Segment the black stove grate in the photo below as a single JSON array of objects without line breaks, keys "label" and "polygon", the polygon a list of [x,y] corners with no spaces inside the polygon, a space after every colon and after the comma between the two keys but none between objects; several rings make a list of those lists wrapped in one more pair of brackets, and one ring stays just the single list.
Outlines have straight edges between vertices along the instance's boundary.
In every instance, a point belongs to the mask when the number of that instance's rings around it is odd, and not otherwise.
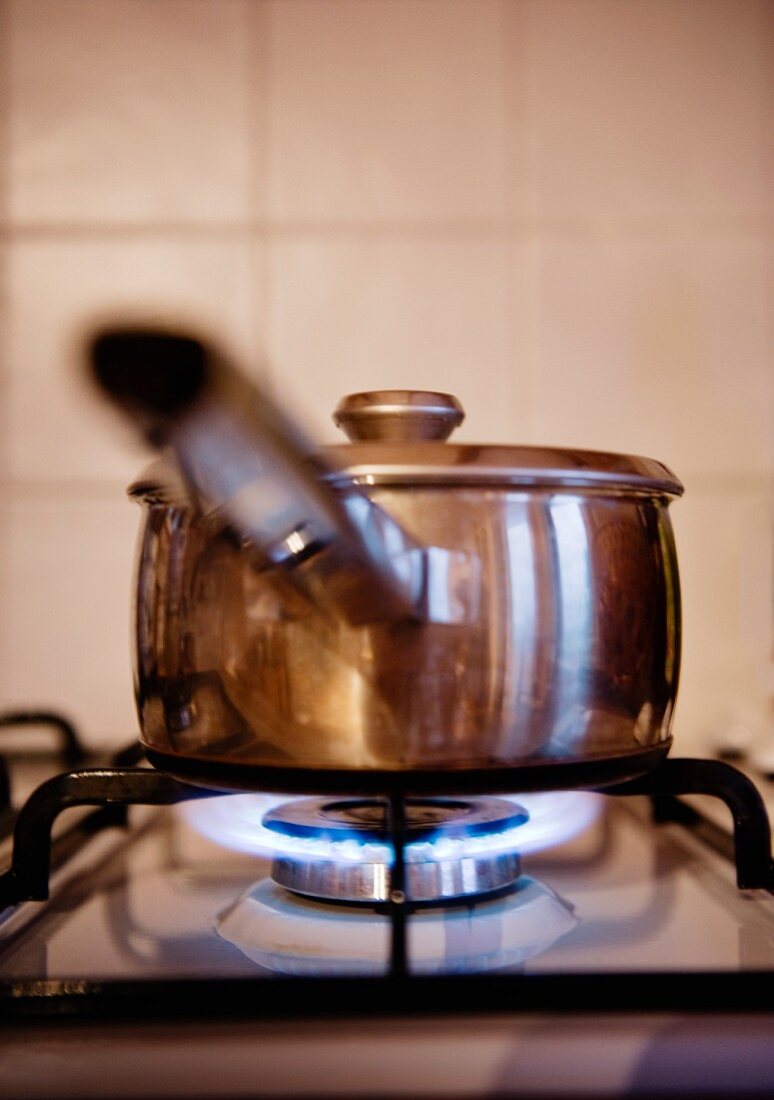
[{"label": "black stove grate", "polygon": [[[389,973],[383,978],[288,978],[272,983],[271,997],[266,998],[263,980],[243,979],[107,982],[16,981],[0,985],[0,1015],[17,1019],[108,1015],[114,1018],[269,1015],[273,1018],[299,1014],[300,1004],[308,1015],[346,1014],[354,1003],[368,1015],[384,1013],[400,997],[409,1012],[450,1012],[479,998],[488,1010],[529,1011],[618,1010],[750,1011],[770,1009],[771,974],[755,972],[681,975],[668,972],[600,975],[476,975],[431,977],[411,975],[407,957],[407,927],[413,909],[406,890],[405,846],[408,841],[405,806],[408,790],[394,789],[382,794],[394,853],[390,895],[385,909],[391,922]],[[136,744],[113,757],[109,766],[82,768],[54,776],[36,789],[16,815],[11,866],[0,878],[0,907],[48,897],[52,858],[60,863],[89,835],[102,827],[125,823],[129,804],[165,805],[222,795],[223,791],[189,785],[161,771],[134,766],[142,752]],[[763,800],[751,780],[727,763],[713,760],[665,758],[643,776],[599,789],[612,797],[644,795],[652,800],[655,820],[680,823],[735,863],[738,888],[774,890],[769,820]],[[51,724],[66,757],[80,759],[84,753],[68,722],[44,712],[27,712],[22,724]],[[725,802],[733,817],[733,834],[727,833],[679,797],[693,794],[711,795]],[[71,806],[93,806],[94,812],[52,843],[52,826],[60,813]],[[0,727],[19,723],[19,714],[0,716]],[[0,809],[7,818],[11,812],[7,801]]]},{"label": "black stove grate", "polygon": [[[162,772],[146,768],[115,766],[83,769],[54,776],[35,790],[16,816],[11,868],[0,876],[0,904],[10,905],[29,900],[47,899],[54,821],[63,810],[75,806],[93,806],[114,812],[104,815],[105,824],[121,823],[130,804],[169,805],[189,800],[219,796],[225,792],[188,785]],[[727,805],[733,817],[732,851],[739,889],[764,889],[774,892],[774,864],[771,857],[770,824],[764,802],[752,781],[728,763],[712,760],[667,758],[644,776],[600,790],[613,797],[647,795],[653,800],[656,820],[697,826],[697,832],[717,848],[725,849],[719,838],[725,834],[680,800],[679,795],[700,794],[717,797]],[[388,830],[394,853],[388,910],[393,923],[393,974],[405,974],[405,922],[411,907],[405,888],[406,791],[394,790],[386,794]]]}]

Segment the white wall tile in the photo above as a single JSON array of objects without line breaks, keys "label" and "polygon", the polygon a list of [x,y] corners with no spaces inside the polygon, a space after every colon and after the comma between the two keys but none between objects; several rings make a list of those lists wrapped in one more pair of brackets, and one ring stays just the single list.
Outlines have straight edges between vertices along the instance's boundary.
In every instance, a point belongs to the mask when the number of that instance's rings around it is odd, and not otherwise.
[{"label": "white wall tile", "polygon": [[501,35],[503,58],[502,90],[506,117],[505,135],[506,215],[510,221],[518,223],[534,215],[534,131],[530,98],[530,72],[529,7],[521,0],[509,0],[504,7]]},{"label": "white wall tile", "polygon": [[766,71],[761,60],[761,41],[772,6],[765,0],[553,0],[528,0],[527,63],[535,212],[548,217],[683,217],[691,219],[760,215],[766,200],[760,152],[764,135],[762,109]]},{"label": "white wall tile", "polygon": [[[248,171],[245,5],[237,0],[18,0],[10,8],[10,90],[12,98],[10,182],[12,218],[17,222],[137,223],[142,222],[228,221],[247,215]],[[253,187],[253,209],[260,200]]]},{"label": "white wall tile", "polygon": [[504,213],[504,114],[501,4],[492,0],[424,0],[420,3],[385,0],[278,0],[272,4],[271,159],[270,212],[280,220],[362,221],[392,219],[488,219]]},{"label": "white wall tile", "polygon": [[80,342],[89,320],[114,316],[179,318],[201,331],[212,332],[251,364],[258,362],[262,326],[260,250],[240,241],[152,239],[91,239],[83,240],[47,239],[16,242],[11,249],[11,332],[7,382],[10,475],[20,480],[124,480],[136,473],[139,450],[127,431],[111,417],[85,382],[84,366],[80,359]]},{"label": "white wall tile", "polygon": [[671,465],[679,475],[736,476],[774,469],[774,386],[768,330],[768,247],[766,241],[716,238],[652,239],[608,241],[566,240],[546,242],[540,247],[539,344],[534,391],[537,426],[547,442],[649,454]]},{"label": "white wall tile", "polygon": [[319,440],[342,441],[329,416],[344,393],[383,388],[429,389],[456,393],[469,414],[454,438],[497,441],[517,439],[530,417],[526,403],[515,399],[520,376],[510,360],[514,333],[524,324],[523,295],[509,295],[512,262],[517,283],[528,278],[525,258],[501,242],[480,240],[357,239],[280,241],[273,248],[272,281],[274,327],[271,358],[279,393],[286,393],[308,416]]},{"label": "white wall tile", "polygon": [[769,711],[774,682],[774,491],[762,485],[758,489],[738,487],[733,491],[714,492],[692,487],[689,480],[685,497],[671,505],[681,574],[684,611],[683,663],[675,726],[676,742],[681,752],[697,752],[714,743],[733,722],[757,722],[766,729],[766,717],[774,740]]},{"label": "white wall tile", "polygon": [[85,741],[92,746],[128,744],[136,735],[131,676],[130,639],[131,574],[140,510],[116,494],[115,503],[106,499],[75,501],[60,497],[4,500],[2,612],[0,631],[0,701],[3,708],[50,707],[71,716],[82,729]]}]

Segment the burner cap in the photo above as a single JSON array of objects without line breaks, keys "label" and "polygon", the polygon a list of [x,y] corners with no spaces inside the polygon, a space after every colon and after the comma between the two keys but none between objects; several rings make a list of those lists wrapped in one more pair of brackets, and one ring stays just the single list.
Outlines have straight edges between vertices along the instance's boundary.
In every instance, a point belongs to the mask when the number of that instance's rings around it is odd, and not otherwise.
[{"label": "burner cap", "polygon": [[[322,797],[296,800],[276,807],[264,815],[262,823],[267,829],[289,836],[333,842],[350,839],[364,841],[385,841],[390,839],[386,821],[387,803],[377,798],[357,799],[333,799]],[[407,843],[436,840],[440,837],[460,838],[498,833],[525,823],[529,816],[523,808],[508,800],[495,798],[465,799],[429,798],[407,798],[405,802]]]},{"label": "burner cap", "polygon": [[[307,842],[308,851],[275,857],[272,869],[272,879],[292,891],[315,898],[344,902],[380,903],[390,898],[390,835],[386,824],[387,804],[379,799],[346,799],[314,798],[298,800],[273,808],[262,818],[266,829]],[[527,822],[527,812],[509,800],[492,798],[460,799],[407,798],[406,803],[405,877],[407,898],[414,903],[429,904],[481,896],[511,886],[520,875],[520,860],[515,852],[481,850],[488,836],[498,836]],[[336,849],[348,848],[348,858],[335,859]],[[375,855],[374,842],[381,846],[382,855]],[[470,839],[475,838],[475,851],[471,850]],[[357,845],[353,859],[352,844]]]}]

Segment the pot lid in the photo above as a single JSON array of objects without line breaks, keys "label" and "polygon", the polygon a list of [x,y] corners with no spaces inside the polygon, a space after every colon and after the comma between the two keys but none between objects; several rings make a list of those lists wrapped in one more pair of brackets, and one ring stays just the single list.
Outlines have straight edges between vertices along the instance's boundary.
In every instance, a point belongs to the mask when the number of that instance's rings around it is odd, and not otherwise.
[{"label": "pot lid", "polygon": [[[354,394],[341,400],[333,418],[353,442],[325,447],[309,460],[328,484],[401,485],[532,487],[681,495],[684,487],[668,467],[653,459],[625,454],[571,448],[447,443],[446,438],[465,418],[461,403],[452,395],[427,391],[389,390]],[[190,497],[173,459],[162,459],[151,464],[129,488],[130,495],[161,504],[185,503]]]},{"label": "pot lid", "polygon": [[479,484],[625,490],[681,495],[684,486],[666,466],[655,460],[637,456],[577,449],[536,446],[464,445],[443,442],[466,415],[458,399],[451,394],[423,391],[390,390],[359,393],[343,398],[334,414],[334,422],[346,432],[352,443],[324,448],[324,458],[332,471],[326,476],[331,483],[344,479],[365,484]]}]

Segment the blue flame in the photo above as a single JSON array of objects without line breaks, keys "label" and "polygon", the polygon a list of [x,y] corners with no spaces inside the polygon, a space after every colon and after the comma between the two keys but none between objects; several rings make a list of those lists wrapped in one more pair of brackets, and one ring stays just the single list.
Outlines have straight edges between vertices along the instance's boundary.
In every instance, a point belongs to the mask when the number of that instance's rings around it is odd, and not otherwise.
[{"label": "blue flame", "polygon": [[[392,862],[391,844],[376,841],[363,842],[355,833],[341,841],[290,836],[267,829],[262,823],[263,817],[271,808],[298,797],[294,795],[238,794],[184,803],[178,809],[194,829],[207,838],[227,848],[262,857],[284,856],[352,862]],[[583,791],[553,791],[503,796],[523,807],[530,814],[527,822],[497,833],[464,837],[447,837],[408,843],[405,852],[407,861],[451,860],[476,855],[515,851],[523,855],[564,843],[591,826],[600,814],[603,796]]]}]

